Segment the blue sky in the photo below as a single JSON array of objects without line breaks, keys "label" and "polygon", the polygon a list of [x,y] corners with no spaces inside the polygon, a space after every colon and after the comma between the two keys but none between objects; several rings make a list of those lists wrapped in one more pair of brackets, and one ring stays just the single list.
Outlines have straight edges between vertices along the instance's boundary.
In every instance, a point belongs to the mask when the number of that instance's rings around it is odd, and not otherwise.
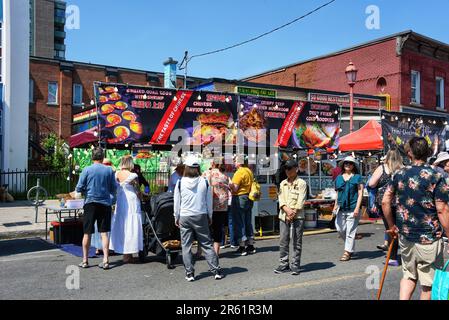
[{"label": "blue sky", "polygon": [[[66,58],[72,60],[163,72],[163,63],[169,56],[181,62],[186,49],[192,55],[222,48],[246,40],[290,21],[327,2],[328,0],[178,0],[167,1],[146,0],[67,0],[67,5],[77,5],[80,10],[80,29],[67,31],[66,43],[67,47]],[[189,64],[188,75],[208,78],[215,77],[238,79],[289,64],[349,47],[361,43],[409,29],[449,44],[449,0],[338,0],[329,6],[316,13],[281,30],[249,44],[224,52],[194,59]],[[368,16],[365,12],[368,5],[377,5],[380,10],[380,30],[368,30],[364,24]]]}]

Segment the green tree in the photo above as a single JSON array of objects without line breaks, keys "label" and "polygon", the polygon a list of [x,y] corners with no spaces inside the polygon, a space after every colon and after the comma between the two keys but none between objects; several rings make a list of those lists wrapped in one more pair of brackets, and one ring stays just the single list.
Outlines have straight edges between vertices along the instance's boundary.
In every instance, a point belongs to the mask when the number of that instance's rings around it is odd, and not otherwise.
[{"label": "green tree", "polygon": [[66,152],[66,145],[64,140],[58,138],[56,134],[51,133],[42,141],[42,147],[49,152],[44,158],[45,163],[48,168],[53,170],[68,169],[68,164]]}]

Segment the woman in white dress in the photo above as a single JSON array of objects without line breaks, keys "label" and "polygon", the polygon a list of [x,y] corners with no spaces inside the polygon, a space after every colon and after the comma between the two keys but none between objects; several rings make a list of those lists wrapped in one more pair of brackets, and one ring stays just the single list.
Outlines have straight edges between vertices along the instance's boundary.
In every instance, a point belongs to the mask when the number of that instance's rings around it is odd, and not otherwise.
[{"label": "woman in white dress", "polygon": [[140,200],[138,194],[138,178],[137,174],[131,172],[134,166],[132,156],[125,156],[121,158],[120,167],[120,171],[116,172],[116,179],[119,184],[117,191],[117,199],[115,211],[112,217],[111,226],[111,230],[110,249],[117,253],[123,254],[123,261],[126,263],[131,263],[136,261],[132,255],[143,250],[143,238],[142,221]]}]

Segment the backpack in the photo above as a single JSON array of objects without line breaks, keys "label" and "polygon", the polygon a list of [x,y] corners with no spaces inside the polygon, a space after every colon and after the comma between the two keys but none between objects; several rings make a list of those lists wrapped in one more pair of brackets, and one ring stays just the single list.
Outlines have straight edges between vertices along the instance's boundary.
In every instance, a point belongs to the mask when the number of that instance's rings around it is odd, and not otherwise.
[{"label": "backpack", "polygon": [[249,171],[251,179],[252,179],[250,191],[249,195],[249,199],[252,201],[259,201],[261,197],[261,189],[260,185],[256,180],[253,174],[249,168],[245,168]]}]

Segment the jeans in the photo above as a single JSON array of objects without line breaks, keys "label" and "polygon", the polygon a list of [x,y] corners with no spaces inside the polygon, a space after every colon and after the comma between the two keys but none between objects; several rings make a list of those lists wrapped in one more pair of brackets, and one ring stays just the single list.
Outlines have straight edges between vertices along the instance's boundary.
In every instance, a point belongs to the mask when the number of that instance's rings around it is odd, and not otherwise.
[{"label": "jeans", "polygon": [[[229,238],[228,240],[231,246],[238,246],[238,242],[235,236],[235,234],[233,226],[232,207],[233,206],[229,205],[227,213],[228,225]],[[228,243],[225,243],[226,238],[225,227],[223,227],[223,236],[222,240],[221,245],[225,245]]]},{"label": "jeans", "polygon": [[236,239],[240,246],[244,247],[246,245],[254,245],[254,233],[252,223],[252,213],[253,201],[249,200],[248,195],[241,195],[239,196],[233,196],[232,201],[232,207],[233,225]]}]

